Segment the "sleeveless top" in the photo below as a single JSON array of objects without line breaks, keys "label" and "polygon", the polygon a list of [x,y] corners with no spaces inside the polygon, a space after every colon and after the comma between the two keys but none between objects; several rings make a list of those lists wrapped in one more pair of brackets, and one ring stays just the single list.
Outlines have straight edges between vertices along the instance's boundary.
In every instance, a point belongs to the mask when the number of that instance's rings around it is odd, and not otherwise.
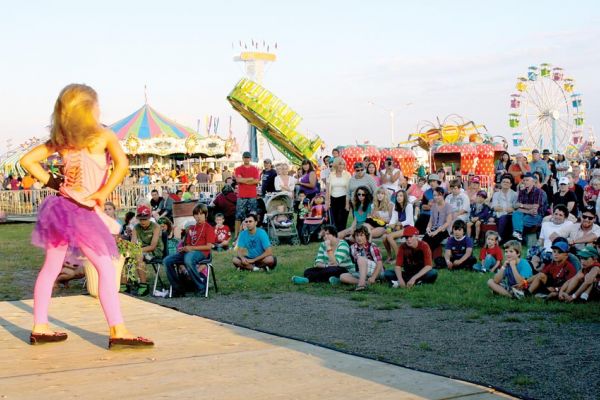
[{"label": "sleeveless top", "polygon": [[[306,194],[307,195],[315,194],[319,192],[319,190],[315,184],[315,187],[313,188],[312,189],[304,186],[300,186],[300,191]],[[300,182],[306,184],[310,183],[310,172],[305,174],[300,178]]]},{"label": "sleeveless top", "polygon": [[106,182],[108,175],[109,163],[110,157],[108,153],[102,154],[92,154],[86,149],[70,152],[63,157],[65,179],[59,190],[62,195],[69,198],[86,207],[92,208],[97,204],[92,200],[84,201],[85,198],[95,192]]},{"label": "sleeveless top", "polygon": [[[142,228],[139,223],[135,225],[134,229],[136,233],[138,239],[141,243],[143,247],[151,245],[153,234],[154,228],[157,224],[151,221],[150,225],[146,229]],[[162,257],[164,253],[164,244],[160,236],[156,248],[151,252],[156,257]]]},{"label": "sleeveless top", "polygon": [[63,197],[68,198],[85,207],[91,209],[97,214],[113,235],[119,234],[121,228],[117,221],[108,216],[93,200],[84,200],[85,198],[94,193],[104,185],[108,177],[108,172],[110,164],[110,156],[108,152],[101,154],[92,154],[86,149],[76,151],[72,151],[63,156],[63,171],[65,178],[58,191]]}]

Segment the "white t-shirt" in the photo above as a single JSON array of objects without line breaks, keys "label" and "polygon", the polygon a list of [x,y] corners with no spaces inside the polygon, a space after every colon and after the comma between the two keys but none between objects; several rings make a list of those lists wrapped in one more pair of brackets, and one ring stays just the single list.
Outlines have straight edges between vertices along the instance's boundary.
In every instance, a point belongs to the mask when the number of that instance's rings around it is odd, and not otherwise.
[{"label": "white t-shirt", "polygon": [[344,196],[347,194],[348,188],[349,183],[351,176],[347,171],[343,171],[341,177],[338,177],[333,170],[329,175],[328,183],[329,191],[330,196],[336,198]]},{"label": "white t-shirt", "polygon": [[[395,192],[398,190],[400,182],[400,178],[402,177],[402,174],[400,174],[398,179],[390,183],[386,183],[381,185],[387,189],[392,190]],[[391,180],[393,176],[399,172],[400,172],[400,170],[396,168],[394,168],[390,176],[386,169],[382,169],[379,174],[381,178],[382,177],[385,176],[390,178]]]},{"label": "white t-shirt", "polygon": [[548,251],[552,251],[551,247],[552,245],[552,241],[549,237],[554,233],[564,237],[562,233],[565,230],[569,230],[573,224],[571,221],[566,220],[561,224],[556,224],[552,221],[547,221],[542,223],[540,234],[540,239],[543,240],[543,244],[544,250]]},{"label": "white t-shirt", "polygon": [[[560,229],[558,233],[559,236],[567,238],[569,240],[577,240],[590,233],[595,234],[596,238],[600,237],[600,228],[597,224],[593,224],[591,231],[585,232],[580,229],[582,223],[575,223],[568,226]],[[578,243],[574,245],[577,249],[582,249],[587,244],[583,243]]]},{"label": "white t-shirt", "polygon": [[446,197],[445,202],[451,206],[453,214],[461,210],[466,211],[466,214],[462,214],[454,219],[460,219],[467,222],[469,218],[470,208],[470,202],[469,198],[467,194],[462,192],[457,195],[451,194]]}]

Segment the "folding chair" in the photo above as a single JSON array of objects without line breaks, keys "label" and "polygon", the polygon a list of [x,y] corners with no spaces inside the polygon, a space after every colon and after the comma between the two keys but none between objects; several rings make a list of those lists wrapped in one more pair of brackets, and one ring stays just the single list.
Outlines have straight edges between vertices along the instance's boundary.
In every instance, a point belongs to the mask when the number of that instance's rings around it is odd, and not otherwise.
[{"label": "folding chair", "polygon": [[163,260],[168,256],[168,237],[166,232],[163,232],[161,238],[163,242],[164,254],[164,258],[155,257],[148,261],[144,260],[144,264],[152,266],[155,273],[155,276],[152,291],[150,294],[153,296],[155,296],[157,285],[160,281],[161,288],[167,289],[167,287],[160,276],[160,270],[163,264]]}]

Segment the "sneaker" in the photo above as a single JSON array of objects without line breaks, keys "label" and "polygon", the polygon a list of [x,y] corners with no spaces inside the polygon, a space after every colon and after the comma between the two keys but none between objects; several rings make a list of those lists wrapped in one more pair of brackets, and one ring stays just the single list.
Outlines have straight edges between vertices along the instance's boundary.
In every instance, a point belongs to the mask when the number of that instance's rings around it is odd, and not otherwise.
[{"label": "sneaker", "polygon": [[153,296],[158,297],[166,298],[169,294],[169,290],[165,289],[163,290],[156,290],[153,292]]},{"label": "sneaker", "polygon": [[129,288],[127,284],[121,284],[120,287],[119,292],[122,293],[127,293],[129,292]]},{"label": "sneaker", "polygon": [[271,268],[269,267],[265,267],[264,270],[266,273],[270,273],[271,272]]},{"label": "sneaker", "polygon": [[137,291],[137,295],[140,296],[147,296],[149,293],[149,286],[146,284],[140,284]]},{"label": "sneaker", "polygon": [[253,267],[252,271],[255,272],[260,272],[261,270],[261,268],[254,266],[256,267]]},{"label": "sneaker", "polygon": [[398,288],[399,286],[399,282],[396,280],[392,280],[392,288]]},{"label": "sneaker", "polygon": [[297,276],[293,276],[292,279],[291,278],[293,284],[299,285],[303,284],[307,284],[309,283],[309,279],[304,277]]},{"label": "sneaker", "polygon": [[589,294],[584,292],[584,293],[581,294],[579,298],[583,301],[588,301],[589,297]]},{"label": "sneaker", "polygon": [[519,241],[522,241],[523,239],[522,234],[520,232],[516,231],[514,232],[513,232],[512,236]]},{"label": "sneaker", "polygon": [[546,299],[548,296],[548,294],[541,293],[537,293],[536,295],[535,293],[535,298],[544,299]]},{"label": "sneaker", "polygon": [[329,283],[334,286],[337,285],[339,285],[341,281],[340,280],[340,279],[334,276],[333,276],[329,278]]},{"label": "sneaker", "polygon": [[523,291],[515,288],[511,288],[511,294],[512,294],[514,298],[518,299],[522,299],[525,295]]}]

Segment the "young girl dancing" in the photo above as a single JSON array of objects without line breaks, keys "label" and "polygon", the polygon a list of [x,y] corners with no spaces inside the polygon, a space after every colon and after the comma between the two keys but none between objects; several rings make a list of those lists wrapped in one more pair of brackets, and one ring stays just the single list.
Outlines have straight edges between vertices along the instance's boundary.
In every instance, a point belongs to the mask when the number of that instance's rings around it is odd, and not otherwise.
[{"label": "young girl dancing", "polygon": [[[58,196],[48,196],[38,211],[38,220],[32,235],[32,243],[46,250],[45,261],[36,281],[34,292],[34,323],[30,339],[31,344],[62,341],[67,339],[67,333],[52,331],[48,324],[48,310],[53,284],[61,270],[67,252],[83,253],[96,268],[99,278],[99,299],[109,326],[109,348],[117,345],[140,346],[152,346],[153,342],[147,338],[133,336],[125,327],[120,309],[113,258],[119,256],[115,240],[111,233],[119,233],[115,221],[102,212],[106,198],[123,179],[128,169],[128,161],[114,134],[100,125],[97,93],[87,85],[71,84],[62,90],[55,104],[49,141],[33,149],[21,158],[21,165],[46,186],[59,191]],[[64,180],[48,173],[39,163],[58,151],[64,162]],[[110,158],[114,161],[114,169],[109,176]]]}]

